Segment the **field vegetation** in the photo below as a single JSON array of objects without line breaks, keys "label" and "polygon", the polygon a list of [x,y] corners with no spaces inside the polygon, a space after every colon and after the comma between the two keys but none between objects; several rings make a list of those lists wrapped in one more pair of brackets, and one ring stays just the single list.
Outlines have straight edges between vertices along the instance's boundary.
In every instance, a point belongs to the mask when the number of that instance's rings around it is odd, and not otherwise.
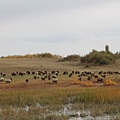
[{"label": "field vegetation", "polygon": [[64,57],[60,59],[58,60],[62,62],[69,61],[73,61],[71,62],[76,61],[80,61],[80,55],[74,55],[76,54],[72,55],[68,55],[67,57]]},{"label": "field vegetation", "polygon": [[[90,80],[87,79],[88,76],[83,76],[81,81],[78,80],[78,74],[73,74],[70,78],[68,73],[66,76],[62,73],[67,70],[69,74],[73,71],[78,71],[82,72],[85,71],[94,72],[97,74],[101,71],[118,71],[119,73],[120,67],[120,60],[116,59],[115,63],[99,66],[94,65],[87,67],[79,59],[75,61],[66,61],[62,62],[56,57],[44,57],[43,56],[41,60],[40,57],[36,58],[29,57],[27,58],[14,58],[14,59],[10,57],[6,58],[0,58],[0,72],[6,74],[6,76],[0,76],[6,79],[12,77],[12,80],[10,84],[8,84],[4,81],[0,83],[0,116],[1,120],[41,120],[62,120],[60,119],[68,120],[72,117],[84,117],[89,116],[87,112],[88,110],[91,117],[97,117],[107,115],[113,116],[109,119],[114,120],[120,120],[120,103],[119,105],[120,97],[120,74],[107,74],[103,82],[99,82],[94,78]],[[13,72],[20,72],[20,71],[24,72],[28,71],[33,72],[39,71],[37,70],[50,72],[54,70],[59,72],[58,79],[58,83],[54,84],[51,80],[46,79],[44,82],[40,78],[34,79],[34,75],[30,74],[30,75],[26,74],[22,76],[18,75],[13,77],[11,74]],[[68,115],[68,111],[72,111],[77,111],[69,113]],[[25,82],[26,79],[29,79],[29,82]],[[77,112],[80,111],[80,115],[78,115]]]},{"label": "field vegetation", "polygon": [[54,55],[50,53],[36,53],[38,54],[33,54],[19,55],[13,55],[3,56],[0,58],[42,58],[40,59],[45,58],[61,58],[61,56],[59,55]]},{"label": "field vegetation", "polygon": [[81,62],[85,63],[89,65],[104,65],[108,64],[115,63],[116,59],[118,59],[118,55],[111,53],[113,52],[107,51],[109,52],[103,51],[99,51],[93,50],[93,51],[86,55],[82,57],[81,58]]}]

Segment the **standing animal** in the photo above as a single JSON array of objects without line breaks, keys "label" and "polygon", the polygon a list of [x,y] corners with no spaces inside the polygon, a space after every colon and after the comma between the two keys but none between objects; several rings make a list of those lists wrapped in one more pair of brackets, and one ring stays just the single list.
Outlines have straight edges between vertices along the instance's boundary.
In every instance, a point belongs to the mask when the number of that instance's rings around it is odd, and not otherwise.
[{"label": "standing animal", "polygon": [[1,79],[0,77],[0,82],[4,81],[4,80],[3,76]]},{"label": "standing animal", "polygon": [[5,79],[6,84],[7,83],[10,83],[12,80],[12,78],[8,79]]},{"label": "standing animal", "polygon": [[56,78],[52,78],[52,82],[57,84],[58,79]]},{"label": "standing animal", "polygon": [[103,78],[98,78],[97,81],[99,82],[103,82]]},{"label": "standing animal", "polygon": [[29,79],[26,79],[25,82],[28,83],[29,81]]}]

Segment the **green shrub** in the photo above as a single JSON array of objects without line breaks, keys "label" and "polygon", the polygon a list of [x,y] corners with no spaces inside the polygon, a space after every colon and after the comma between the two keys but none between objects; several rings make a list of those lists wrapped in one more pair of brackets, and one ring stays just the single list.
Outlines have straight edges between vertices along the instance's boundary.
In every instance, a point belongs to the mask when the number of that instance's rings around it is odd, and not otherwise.
[{"label": "green shrub", "polygon": [[81,61],[82,63],[86,63],[92,65],[105,65],[106,64],[115,63],[115,62],[117,58],[118,57],[114,54],[110,52],[100,51],[100,52],[93,50],[93,51],[86,55],[82,57],[81,56]]},{"label": "green shrub", "polygon": [[80,56],[78,55],[68,55],[68,56],[61,59],[58,61],[79,61],[80,60]]},{"label": "green shrub", "polygon": [[50,53],[41,53],[43,54],[38,54],[38,57],[47,58],[52,58],[54,56]]}]

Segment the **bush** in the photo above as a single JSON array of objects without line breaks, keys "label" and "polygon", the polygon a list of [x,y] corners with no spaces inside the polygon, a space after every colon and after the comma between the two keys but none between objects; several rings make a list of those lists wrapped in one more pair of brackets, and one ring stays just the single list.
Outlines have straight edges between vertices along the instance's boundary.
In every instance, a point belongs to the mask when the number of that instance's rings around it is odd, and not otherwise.
[{"label": "bush", "polygon": [[79,61],[80,60],[80,56],[78,55],[68,55],[68,56],[61,59],[58,61]]},{"label": "bush", "polygon": [[81,57],[81,61],[82,63],[86,63],[92,65],[103,65],[113,63],[115,63],[115,61],[117,58],[117,56],[110,52],[100,51],[100,52],[93,50],[93,51],[85,56]]},{"label": "bush", "polygon": [[38,54],[38,57],[47,58],[52,58],[54,56],[50,53],[41,53],[43,54]]},{"label": "bush", "polygon": [[103,82],[105,86],[117,85],[116,84],[116,82],[112,80],[106,80]]},{"label": "bush", "polygon": [[9,55],[3,58],[53,58],[55,56],[50,53],[42,53],[40,54],[33,54],[19,55],[13,55],[11,56]]}]

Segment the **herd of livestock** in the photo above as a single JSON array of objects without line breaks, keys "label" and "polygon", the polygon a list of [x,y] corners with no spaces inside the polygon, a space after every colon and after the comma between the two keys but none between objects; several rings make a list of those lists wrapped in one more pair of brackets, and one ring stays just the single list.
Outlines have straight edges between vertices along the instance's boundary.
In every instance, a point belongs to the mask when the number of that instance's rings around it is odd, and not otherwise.
[{"label": "herd of livestock", "polygon": [[[70,79],[73,75],[77,75],[78,80],[81,81],[83,80],[83,76],[85,78],[86,76],[86,80],[93,80],[93,79],[97,81],[98,82],[103,82],[107,75],[111,75],[115,74],[119,75],[120,73],[120,71],[106,71],[108,72],[101,71],[97,72],[99,71],[95,72],[97,71],[88,72],[90,71],[70,71],[72,72],[65,71],[61,73],[58,71],[53,71],[49,72],[45,71],[40,71],[40,70],[36,72],[27,71],[25,72],[13,72],[9,74],[12,74],[8,76],[10,76],[8,79],[7,74],[1,72],[0,74],[1,78],[0,77],[0,82],[4,82],[9,83],[12,81],[14,75],[15,76],[20,76],[29,75],[33,75],[33,79],[37,79],[39,78],[44,81],[46,80],[50,80],[54,83],[57,83],[58,82],[58,78],[59,74],[68,76]],[[26,81],[24,82],[29,82],[29,78],[24,80]]]}]

